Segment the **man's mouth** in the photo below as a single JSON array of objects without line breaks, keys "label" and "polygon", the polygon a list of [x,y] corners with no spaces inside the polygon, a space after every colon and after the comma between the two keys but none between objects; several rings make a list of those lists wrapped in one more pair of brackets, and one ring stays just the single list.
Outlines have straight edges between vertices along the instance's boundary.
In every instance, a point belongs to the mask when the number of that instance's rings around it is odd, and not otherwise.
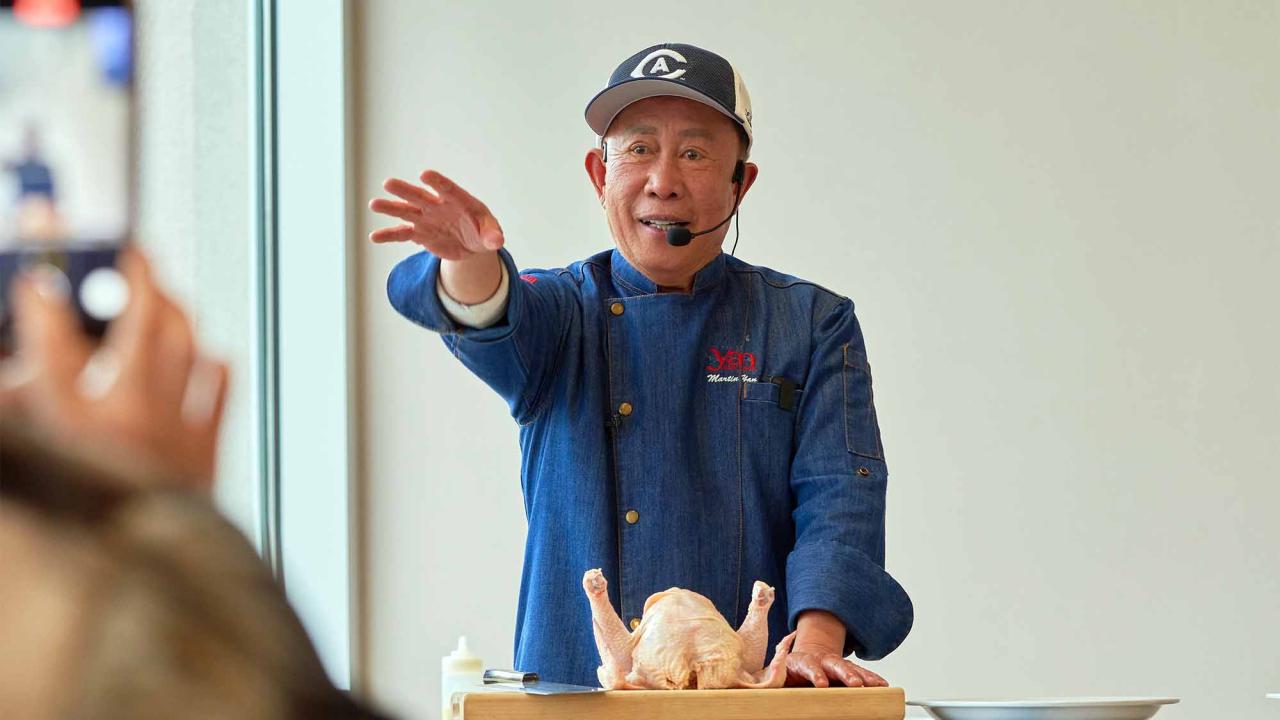
[{"label": "man's mouth", "polygon": [[689,225],[689,222],[675,219],[643,218],[639,218],[639,222],[646,225],[663,231],[673,227],[685,227]]}]

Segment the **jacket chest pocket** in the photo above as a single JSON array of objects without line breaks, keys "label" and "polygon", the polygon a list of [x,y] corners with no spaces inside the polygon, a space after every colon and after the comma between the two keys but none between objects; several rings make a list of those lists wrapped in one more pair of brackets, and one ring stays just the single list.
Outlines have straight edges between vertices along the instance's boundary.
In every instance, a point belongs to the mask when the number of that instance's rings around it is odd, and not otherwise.
[{"label": "jacket chest pocket", "polygon": [[802,388],[784,389],[781,385],[763,381],[744,383],[741,390],[741,428],[742,458],[746,466],[761,472],[767,477],[775,477],[781,480],[784,486],[789,482],[790,467],[795,448],[794,444],[797,418],[797,408],[804,392]]},{"label": "jacket chest pocket", "polygon": [[845,436],[847,450],[851,453],[875,459],[883,459],[883,452],[874,403],[871,374],[868,362],[864,354],[845,345],[844,350],[843,377]]}]

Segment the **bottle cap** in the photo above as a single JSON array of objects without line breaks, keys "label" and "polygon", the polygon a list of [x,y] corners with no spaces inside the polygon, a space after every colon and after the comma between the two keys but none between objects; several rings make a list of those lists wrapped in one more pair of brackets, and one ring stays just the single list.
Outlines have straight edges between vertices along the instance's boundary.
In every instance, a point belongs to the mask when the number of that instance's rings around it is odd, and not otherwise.
[{"label": "bottle cap", "polygon": [[457,649],[441,659],[442,670],[447,673],[456,673],[477,674],[483,672],[483,662],[481,658],[470,651],[465,635],[459,638]]},{"label": "bottle cap", "polygon": [[478,657],[469,651],[466,636],[460,636],[458,642],[457,648],[449,655],[450,659],[473,659]]}]

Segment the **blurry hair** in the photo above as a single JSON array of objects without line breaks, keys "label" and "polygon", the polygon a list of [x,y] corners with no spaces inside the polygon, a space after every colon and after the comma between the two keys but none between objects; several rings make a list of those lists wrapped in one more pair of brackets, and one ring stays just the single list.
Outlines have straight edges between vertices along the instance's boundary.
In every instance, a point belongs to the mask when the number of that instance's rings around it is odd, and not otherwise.
[{"label": "blurry hair", "polygon": [[97,558],[88,607],[76,642],[79,653],[63,699],[64,717],[79,720],[106,718],[244,718],[378,718],[333,685],[305,631],[274,577],[242,534],[219,514],[208,500],[185,491],[157,489],[130,469],[85,456],[12,422],[0,421],[0,502],[18,502],[43,517],[50,531],[79,539]]}]

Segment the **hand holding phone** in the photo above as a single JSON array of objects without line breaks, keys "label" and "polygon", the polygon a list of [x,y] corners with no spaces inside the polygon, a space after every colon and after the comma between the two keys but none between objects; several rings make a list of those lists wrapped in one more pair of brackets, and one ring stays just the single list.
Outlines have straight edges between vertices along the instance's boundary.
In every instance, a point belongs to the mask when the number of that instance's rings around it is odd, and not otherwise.
[{"label": "hand holding phone", "polygon": [[126,307],[99,345],[83,332],[63,287],[44,270],[30,271],[13,283],[16,353],[0,367],[0,413],[17,416],[68,444],[91,447],[103,454],[125,457],[159,475],[199,489],[208,489],[213,481],[217,439],[227,392],[228,370],[225,363],[205,357],[197,346],[190,321],[184,311],[156,285],[143,254],[131,248],[121,252],[120,266],[130,295]]}]

